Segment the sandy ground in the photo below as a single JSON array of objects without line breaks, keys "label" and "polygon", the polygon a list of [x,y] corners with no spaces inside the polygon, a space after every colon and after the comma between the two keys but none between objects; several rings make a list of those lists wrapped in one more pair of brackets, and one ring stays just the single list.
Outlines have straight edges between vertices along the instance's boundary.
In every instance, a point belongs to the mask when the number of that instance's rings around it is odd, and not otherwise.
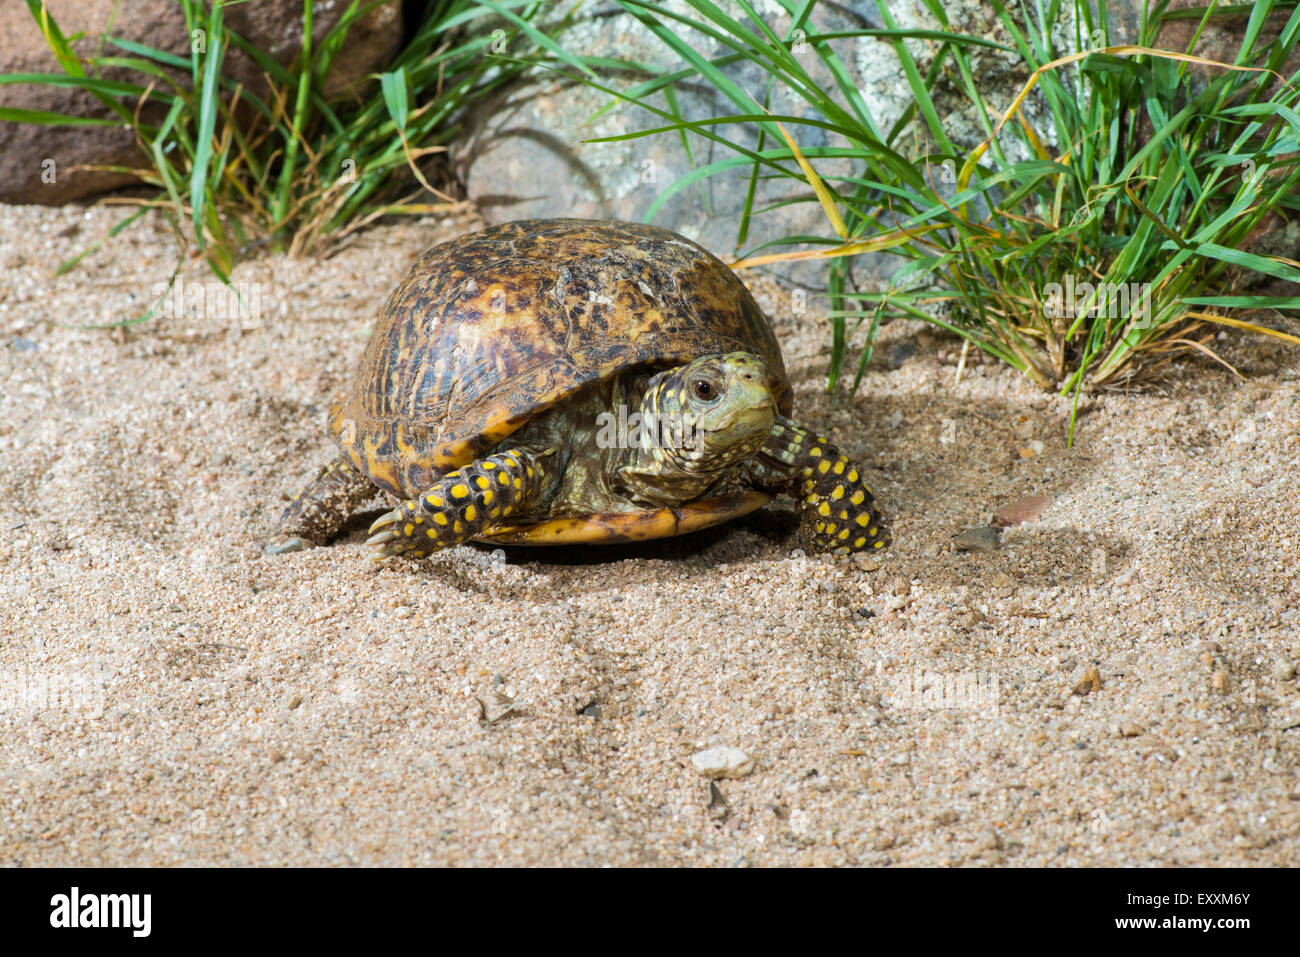
[{"label": "sandy ground", "polygon": [[[1300,586],[1300,350],[1252,339],[1218,344],[1251,379],[1244,383],[1207,364],[1188,365],[1156,393],[1097,396],[1068,449],[1063,407],[996,365],[976,363],[954,387],[954,345],[913,326],[892,326],[856,402],[831,402],[821,388],[829,340],[822,322],[759,290],[783,338],[803,420],[827,430],[864,465],[897,537],[882,567],[797,554],[792,511],[771,507],[723,529],[640,547],[541,551],[459,548],[426,562],[369,566],[361,545],[370,510],[335,547],[271,558],[259,546],[285,501],[330,453],[321,422],[328,397],[345,384],[378,305],[418,252],[458,228],[431,222],[377,229],[327,262],[266,258],[240,266],[236,279],[261,284],[263,324],[247,331],[231,318],[169,318],[118,333],[78,327],[131,317],[169,273],[175,252],[163,228],[137,226],[61,278],[54,267],[103,234],[120,212],[0,207],[0,860],[20,865],[298,864],[887,865],[1297,864]],[[952,536],[1033,494],[1052,498],[1039,521],[1008,529],[994,553],[956,552]],[[689,759],[714,744],[744,749],[756,769],[711,790]]]}]

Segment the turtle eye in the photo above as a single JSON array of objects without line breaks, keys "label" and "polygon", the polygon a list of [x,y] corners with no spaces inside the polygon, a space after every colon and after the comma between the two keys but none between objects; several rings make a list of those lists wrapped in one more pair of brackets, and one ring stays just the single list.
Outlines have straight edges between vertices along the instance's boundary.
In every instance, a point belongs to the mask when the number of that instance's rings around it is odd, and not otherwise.
[{"label": "turtle eye", "polygon": [[696,398],[702,401],[711,401],[717,398],[717,391],[714,384],[704,379],[699,379],[694,382],[692,386],[693,392]]}]

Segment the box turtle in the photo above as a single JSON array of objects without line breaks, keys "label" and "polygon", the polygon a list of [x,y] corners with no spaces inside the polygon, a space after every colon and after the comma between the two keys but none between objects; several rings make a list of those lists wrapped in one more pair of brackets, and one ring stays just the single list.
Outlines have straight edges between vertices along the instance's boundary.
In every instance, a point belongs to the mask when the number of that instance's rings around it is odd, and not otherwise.
[{"label": "box turtle", "polygon": [[419,556],[470,540],[517,544],[625,542],[681,534],[746,514],[783,492],[801,502],[804,541],[813,549],[845,552],[884,548],[890,538],[859,470],[824,438],[791,420],[792,392],[772,327],[750,293],[726,265],[693,242],[662,228],[628,223],[558,219],[513,221],[440,244],[424,253],[390,297],[373,331],[349,393],[331,409],[327,429],[342,452],[286,508],[267,550],[278,553],[326,543],[379,487],[401,503],[374,523],[367,543],[375,560],[397,555]]}]

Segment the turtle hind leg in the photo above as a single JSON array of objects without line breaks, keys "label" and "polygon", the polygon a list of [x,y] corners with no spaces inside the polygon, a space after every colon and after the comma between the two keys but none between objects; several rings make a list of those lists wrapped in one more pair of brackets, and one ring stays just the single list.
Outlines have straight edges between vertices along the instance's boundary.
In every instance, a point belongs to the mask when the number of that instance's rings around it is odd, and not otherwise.
[{"label": "turtle hind leg", "polygon": [[352,513],[373,496],[377,487],[348,460],[341,456],[322,468],[316,477],[284,510],[265,549],[268,554],[279,554],[325,544],[341,530]]},{"label": "turtle hind leg", "polygon": [[552,449],[542,453],[517,448],[481,459],[447,474],[415,499],[407,501],[378,519],[371,527],[372,537],[365,543],[372,547],[371,559],[377,561],[402,553],[419,559],[434,551],[465,542],[538,504],[554,476]]},{"label": "turtle hind leg", "polygon": [[778,417],[764,447],[752,462],[751,476],[756,485],[792,495],[800,500],[803,514],[802,533],[809,547],[817,551],[851,552],[883,549],[891,542],[891,536],[858,469],[827,440],[787,419]]}]

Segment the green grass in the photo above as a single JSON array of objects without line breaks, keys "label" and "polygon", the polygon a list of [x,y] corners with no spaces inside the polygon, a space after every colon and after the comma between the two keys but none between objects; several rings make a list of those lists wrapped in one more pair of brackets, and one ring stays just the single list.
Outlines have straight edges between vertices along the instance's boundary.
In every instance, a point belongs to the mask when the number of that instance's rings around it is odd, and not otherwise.
[{"label": "green grass", "polygon": [[[657,198],[646,219],[671,195],[710,176],[748,174],[751,192],[738,224],[738,245],[751,244],[742,265],[810,257],[826,261],[831,324],[830,389],[844,374],[849,345],[864,330],[853,388],[859,384],[881,322],[905,316],[940,325],[1048,388],[1066,393],[1114,382],[1148,369],[1178,349],[1203,348],[1215,325],[1233,325],[1299,340],[1233,317],[1242,310],[1300,309],[1300,298],[1230,294],[1243,273],[1300,281],[1300,263],[1242,250],[1243,240],[1273,212],[1288,215],[1298,204],[1300,138],[1297,77],[1277,74],[1300,41],[1300,12],[1294,2],[1180,10],[1167,16],[1196,19],[1196,36],[1187,50],[1159,51],[1152,47],[1167,4],[1147,3],[1134,44],[1115,46],[1104,1],[1095,13],[1086,0],[993,3],[1005,44],[950,31],[942,0],[923,0],[939,30],[900,30],[883,0],[876,2],[884,28],[818,36],[808,24],[816,0],[778,0],[790,17],[780,34],[745,0],[726,5],[690,0],[686,16],[648,0],[619,2],[683,62],[680,71],[623,89],[569,70],[570,75],[662,117],[663,125],[601,140],[623,140],[671,130],[722,147],[722,158],[682,175]],[[893,45],[913,102],[888,128],[871,114],[836,47],[858,36]],[[821,203],[828,228],[816,237],[764,234],[764,209],[755,208],[755,185],[773,177],[809,187],[793,202]],[[689,123],[657,96],[675,84],[702,80],[724,94],[734,113]],[[994,105],[976,79],[971,55],[990,49],[1019,61],[1026,83],[1014,99],[1004,90]],[[1242,44],[1233,64],[1208,68],[1195,54],[1207,22],[1223,15],[1242,25]],[[888,252],[898,266],[879,292],[849,289],[846,261],[865,252]],[[946,121],[956,95],[987,137],[983,143],[960,143]],[[1066,277],[1098,287],[1071,311],[1048,300]],[[762,90],[741,89],[724,68],[742,59],[757,64],[768,79]],[[792,47],[801,38],[831,81],[816,81]],[[833,146],[799,149],[801,128],[829,130]],[[769,113],[767,106],[792,96],[806,105],[805,117]],[[931,63],[917,63],[903,40],[921,40],[933,52]],[[1073,14],[1072,43],[1059,47],[1052,28]],[[838,176],[818,172],[829,160],[849,161],[851,170]],[[1040,118],[1036,130],[1020,107],[1028,102]],[[726,52],[712,59],[698,52],[716,43]],[[1123,303],[1131,282],[1146,293]],[[757,130],[757,140],[736,135],[739,127]]]},{"label": "green grass", "polygon": [[[28,83],[85,88],[109,110],[109,118],[89,118],[0,107],[0,120],[56,125],[131,126],[141,147],[141,165],[110,169],[134,174],[159,190],[154,198],[133,201],[160,209],[187,246],[195,243],[215,275],[226,281],[240,254],[267,241],[293,254],[317,251],[386,214],[424,214],[455,206],[453,200],[426,180],[418,160],[443,149],[459,132],[459,122],[468,107],[513,81],[533,57],[554,46],[553,34],[563,29],[563,18],[544,33],[533,24],[547,4],[522,0],[432,0],[412,37],[378,78],[368,99],[328,101],[323,96],[325,80],[353,24],[383,3],[354,1],[319,43],[312,43],[313,0],[303,2],[301,51],[292,63],[283,66],[230,29],[222,0],[178,0],[194,43],[186,57],[109,35],[94,55],[81,57],[39,0],[26,1],[63,73],[0,75],[0,83]],[[233,50],[244,51],[269,78],[269,89],[260,96],[236,83],[223,68]],[[126,70],[127,80],[105,80],[108,68]],[[494,46],[515,54],[499,57]]]}]

